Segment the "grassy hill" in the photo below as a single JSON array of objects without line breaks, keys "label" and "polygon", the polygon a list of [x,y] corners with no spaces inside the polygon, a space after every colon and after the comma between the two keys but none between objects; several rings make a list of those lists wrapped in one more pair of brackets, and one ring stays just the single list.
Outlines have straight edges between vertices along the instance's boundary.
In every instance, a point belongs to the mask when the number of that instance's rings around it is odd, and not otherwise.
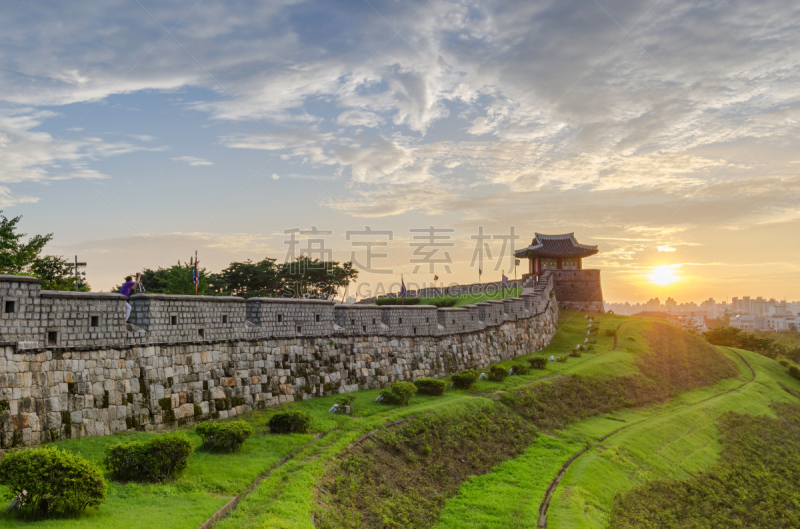
[{"label": "grassy hill", "polygon": [[[608,314],[600,316],[600,329],[594,350],[500,382],[481,380],[470,390],[448,389],[442,397],[415,395],[407,408],[376,403],[377,389],[357,392],[354,417],[326,413],[337,398],[328,397],[291,404],[312,415],[312,435],[270,435],[265,426],[274,409],[255,412],[246,417],[258,431],[237,454],[195,452],[185,473],[174,484],[148,485],[109,483],[109,500],[102,506],[76,519],[24,523],[33,528],[140,526],[144,527],[195,528],[260,475],[268,474],[215,528],[411,527],[468,528],[536,528],[545,491],[564,463],[577,455],[553,493],[547,516],[549,528],[614,527],[636,527],[618,516],[619,505],[644,505],[648,485],[680,508],[675,483],[692,483],[700,471],[716,472],[726,460],[725,447],[739,442],[723,435],[731,412],[777,418],[775,403],[800,404],[783,386],[800,392],[800,385],[778,363],[753,353],[716,348],[663,322]],[[501,363],[507,368],[533,357],[563,356],[586,338],[587,322],[582,313],[563,312],[557,336],[546,350]],[[104,446],[152,435],[139,433],[53,443],[84,455],[100,467]],[[20,527],[20,522],[0,514],[0,527]],[[617,339],[605,333],[618,328]],[[188,432],[199,448],[201,439]]]}]

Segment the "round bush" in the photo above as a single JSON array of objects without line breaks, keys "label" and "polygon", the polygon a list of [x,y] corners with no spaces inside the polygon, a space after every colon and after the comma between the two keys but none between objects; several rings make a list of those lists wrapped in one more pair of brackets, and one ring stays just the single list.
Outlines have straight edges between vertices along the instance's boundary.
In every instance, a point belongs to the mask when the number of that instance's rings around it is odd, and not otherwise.
[{"label": "round bush", "polygon": [[479,375],[477,371],[472,370],[468,370],[454,375],[452,377],[453,386],[457,389],[463,389],[468,390],[478,379]]},{"label": "round bush", "polygon": [[413,383],[404,381],[399,381],[391,383],[390,389],[382,390],[380,394],[383,397],[381,402],[385,404],[402,405],[408,405],[410,398],[417,392],[417,388]]},{"label": "round bush", "polygon": [[57,514],[71,514],[80,512],[89,507],[97,507],[105,501],[106,486],[101,474],[91,463],[79,455],[53,448],[39,448],[10,453],[0,462],[0,484],[7,487],[10,497],[18,496],[17,513],[22,516],[39,517]]},{"label": "round bush", "polygon": [[800,369],[796,366],[793,365],[788,368],[788,374],[794,378],[798,380],[800,380]]},{"label": "round bush", "polygon": [[509,376],[509,371],[504,367],[498,365],[490,366],[488,377],[487,378],[491,381],[497,382],[501,382]]},{"label": "round bush", "polygon": [[530,367],[526,365],[522,364],[515,364],[512,366],[513,370],[513,375],[517,376],[524,375],[529,375],[530,373]]},{"label": "round bush", "polygon": [[106,447],[104,463],[111,473],[114,480],[121,481],[150,482],[165,482],[187,467],[189,458],[193,452],[193,445],[186,435],[179,433],[160,435],[144,441],[138,441]]},{"label": "round bush", "polygon": [[271,432],[280,434],[297,433],[307,433],[310,423],[310,418],[307,413],[299,410],[286,410],[278,412],[270,418],[268,425]]},{"label": "round bush", "polygon": [[445,392],[446,386],[445,381],[431,378],[420,378],[413,382],[420,394],[435,396],[441,396]]},{"label": "round bush", "polygon": [[537,369],[546,369],[547,363],[547,359],[543,357],[536,357],[529,359],[530,368]]},{"label": "round bush", "polygon": [[234,421],[230,422],[218,422],[202,423],[196,426],[195,431],[202,439],[205,446],[210,449],[225,450],[236,451],[254,432],[252,426],[248,423],[244,421]]}]

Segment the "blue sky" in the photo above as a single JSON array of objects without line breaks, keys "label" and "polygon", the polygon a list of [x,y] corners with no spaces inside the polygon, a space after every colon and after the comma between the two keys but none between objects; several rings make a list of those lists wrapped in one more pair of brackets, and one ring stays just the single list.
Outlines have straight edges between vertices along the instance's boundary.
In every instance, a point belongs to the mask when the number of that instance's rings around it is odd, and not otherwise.
[{"label": "blue sky", "polygon": [[[30,233],[55,232],[52,251],[85,259],[93,288],[108,289],[133,270],[167,265],[199,251],[202,264],[217,271],[234,259],[285,258],[287,228],[332,230],[325,244],[343,261],[364,250],[346,239],[347,230],[392,230],[382,267],[392,274],[361,274],[365,283],[398,278],[431,282],[432,274],[414,271],[411,228],[452,228],[451,274],[435,271],[445,281],[473,281],[478,274],[471,262],[479,225],[493,235],[508,234],[513,225],[522,246],[538,233],[575,232],[581,242],[600,245],[601,253],[585,264],[603,268],[606,298],[613,301],[672,295],[682,299],[752,295],[800,298],[798,231],[800,224],[798,157],[800,6],[792,2],[711,2],[533,1],[360,1],[346,2],[105,2],[13,4],[0,19],[0,203],[6,215],[23,215],[23,229]],[[647,280],[655,268],[667,266],[681,279],[668,287]],[[494,261],[483,278],[494,279],[512,266],[507,257],[495,270]],[[496,261],[502,240],[488,243]]]}]

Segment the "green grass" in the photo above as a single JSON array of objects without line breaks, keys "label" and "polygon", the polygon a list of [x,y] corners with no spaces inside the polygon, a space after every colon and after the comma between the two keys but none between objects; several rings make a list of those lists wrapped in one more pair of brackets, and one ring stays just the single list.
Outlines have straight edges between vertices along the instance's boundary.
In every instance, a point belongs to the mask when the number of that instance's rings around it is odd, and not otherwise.
[{"label": "green grass", "polygon": [[723,443],[720,462],[712,468],[694,473],[689,478],[652,480],[616,497],[609,526],[615,529],[704,529],[752,527],[800,527],[800,489],[796,486],[800,478],[800,405],[773,402],[771,406],[778,418],[728,411],[717,421]]},{"label": "green grass", "polygon": [[[749,378],[750,372],[736,356],[732,354],[731,359],[739,366],[740,375],[736,378],[723,380],[714,386],[681,393],[666,404],[644,408],[620,410],[574,423],[555,433],[555,437],[541,437],[520,457],[502,464],[486,475],[475,477],[464,485],[445,507],[437,527],[441,529],[527,527],[535,527],[538,517],[538,510],[550,481],[567,460],[586,446],[622,427],[667,416],[675,410],[683,410],[705,399],[719,395],[739,386]],[[562,497],[565,481],[560,484],[550,510],[549,527],[586,527],[579,517],[592,515],[603,501],[612,502],[614,493],[623,485],[615,471],[623,461],[616,452],[610,452],[602,464],[582,473],[569,490],[567,497]],[[563,373],[602,374],[608,371],[596,365],[612,366],[619,363],[629,366],[636,357],[649,351],[640,335],[650,324],[640,319],[630,319],[620,328],[620,338],[636,337],[636,340],[621,340],[619,350],[608,354],[603,363],[577,365]],[[598,498],[584,490],[584,485],[590,481],[600,490],[611,495]],[[577,460],[566,476],[572,476],[576,468],[582,468],[593,453],[589,452]],[[666,464],[671,464],[669,454],[684,447],[675,445],[664,452]],[[576,512],[575,516],[563,517],[564,501]],[[702,456],[695,450],[694,458],[687,458],[686,465],[696,464],[694,459]],[[711,447],[718,456],[720,447]],[[651,430],[644,428],[644,437]],[[689,444],[697,439],[685,439]],[[659,439],[660,431],[653,438]]]},{"label": "green grass", "polygon": [[[90,528],[127,527],[195,527],[201,524],[232,497],[240,492],[258,476],[291,452],[311,439],[311,435],[276,436],[265,432],[263,417],[255,416],[251,419],[259,430],[235,453],[208,452],[201,448],[202,440],[190,430],[186,431],[195,446],[195,452],[190,458],[188,468],[175,481],[165,484],[145,484],[108,482],[108,500],[97,509],[89,509],[80,519],[80,526]],[[158,434],[138,433],[61,441],[50,445],[82,455],[105,471],[102,462],[105,446],[148,438]],[[0,515],[0,528],[10,527],[52,528],[73,527],[76,521],[69,519],[57,519],[22,524],[9,515]]]},{"label": "green grass", "polygon": [[489,293],[452,295],[424,298],[420,298],[420,305],[428,305],[432,304],[436,301],[447,300],[456,300],[455,307],[493,300],[501,300],[505,298],[519,297],[521,293],[521,288],[506,288],[503,293],[499,290]]},{"label": "green grass", "polygon": [[[682,399],[639,419],[641,421],[606,441],[597,449],[591,450],[570,467],[555,495],[550,507],[549,528],[606,528],[615,496],[645,482],[664,478],[687,479],[700,470],[707,469],[718,462],[721,450],[717,420],[726,412],[731,411],[750,414],[775,416],[769,404],[773,402],[798,402],[778,385],[779,381],[797,389],[799,383],[791,380],[779,364],[755,353],[740,351],[757,372],[756,381],[736,391],[692,405],[685,401],[695,395],[683,395]],[[742,381],[749,378],[749,371],[740,363]],[[603,430],[592,432],[599,439]],[[701,397],[705,391],[691,392]],[[730,384],[726,381],[721,389]]]},{"label": "green grass", "polygon": [[457,496],[449,501],[441,513],[437,527],[443,529],[525,529],[536,527],[539,511],[539,504],[551,479],[570,456],[583,448],[582,444],[573,440],[542,435],[519,457],[495,467],[492,472],[481,476],[475,476],[461,486]]}]

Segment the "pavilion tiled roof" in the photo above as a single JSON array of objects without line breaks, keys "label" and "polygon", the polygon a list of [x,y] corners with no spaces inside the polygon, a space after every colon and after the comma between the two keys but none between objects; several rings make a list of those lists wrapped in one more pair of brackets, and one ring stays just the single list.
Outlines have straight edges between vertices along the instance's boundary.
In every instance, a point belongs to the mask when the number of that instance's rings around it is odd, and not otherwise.
[{"label": "pavilion tiled roof", "polygon": [[531,245],[526,248],[516,251],[515,256],[519,258],[550,257],[587,257],[595,254],[599,251],[597,246],[584,245],[577,242],[573,233],[557,235],[547,235],[536,233]]}]

